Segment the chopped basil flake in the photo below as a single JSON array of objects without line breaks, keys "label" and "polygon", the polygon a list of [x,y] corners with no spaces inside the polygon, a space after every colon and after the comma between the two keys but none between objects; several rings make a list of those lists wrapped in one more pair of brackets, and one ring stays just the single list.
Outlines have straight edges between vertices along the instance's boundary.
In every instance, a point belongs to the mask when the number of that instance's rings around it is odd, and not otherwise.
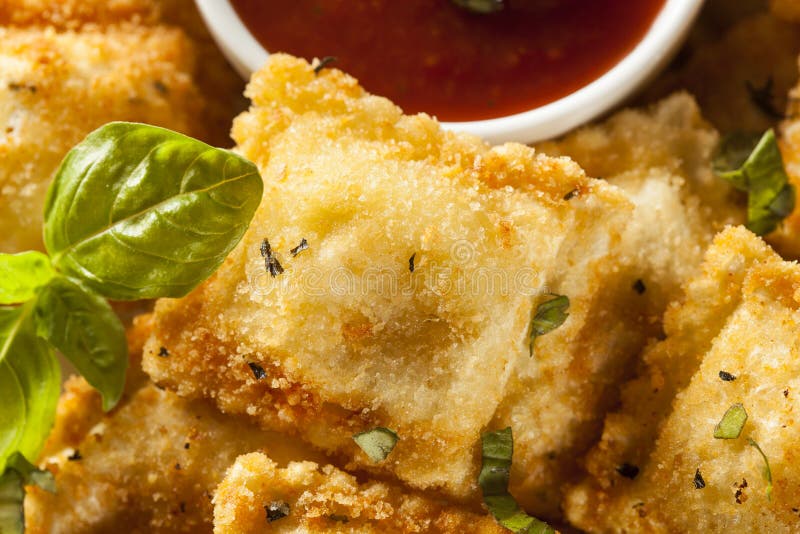
[{"label": "chopped basil flake", "polygon": [[326,68],[331,64],[337,61],[337,58],[333,56],[326,56],[321,59],[317,65],[313,69],[315,75],[318,75],[322,70]]},{"label": "chopped basil flake", "polygon": [[261,254],[265,261],[265,267],[272,277],[275,277],[284,272],[284,270],[277,258],[273,255],[271,247],[268,240],[264,239],[262,242],[260,249]]},{"label": "chopped basil flake", "polygon": [[724,371],[719,371],[719,378],[724,381],[732,381],[736,380],[736,376],[728,372]]},{"label": "chopped basil flake", "polygon": [[569,301],[568,297],[561,295],[552,295],[553,298],[539,304],[536,309],[534,316],[531,322],[530,341],[530,355],[533,356],[533,345],[536,338],[550,332],[563,324],[569,315],[568,311],[569,305]]},{"label": "chopped basil flake", "polygon": [[639,467],[628,463],[623,463],[616,468],[616,471],[623,477],[631,479],[635,479],[638,475],[640,471]]},{"label": "chopped basil flake", "polygon": [[773,90],[774,82],[773,77],[769,76],[762,87],[758,87],[747,80],[745,84],[751,100],[756,107],[765,115],[776,120],[782,120],[785,116],[775,107],[774,100],[774,94]]},{"label": "chopped basil flake", "polygon": [[793,211],[795,204],[795,191],[789,180],[785,170],[782,157],[773,130],[769,130],[759,138],[747,134],[735,133],[724,138],[714,162],[714,167],[717,174],[738,189],[747,193],[748,197],[747,228],[759,235],[765,235],[774,230],[780,222]]},{"label": "chopped basil flake", "polygon": [[415,262],[416,252],[412,254],[412,255],[409,259],[409,270],[412,274],[413,273],[415,269]]},{"label": "chopped basil flake", "polygon": [[699,468],[698,467],[694,476],[693,482],[695,489],[701,489],[705,488],[706,485],[704,480],[700,472]]},{"label": "chopped basil flake", "polygon": [[645,293],[646,291],[646,287],[642,279],[637,279],[633,286],[632,286],[635,291],[640,295]]},{"label": "chopped basil flake", "polygon": [[505,0],[451,0],[453,4],[464,9],[474,13],[487,14],[497,12],[503,10],[506,6]]},{"label": "chopped basil flake", "polygon": [[301,241],[298,246],[295,247],[290,250],[291,256],[295,257],[300,253],[310,248],[309,247],[307,240],[304,238],[302,238]]},{"label": "chopped basil flake", "polygon": [[353,435],[353,438],[356,443],[367,455],[373,462],[377,463],[385,460],[394,448],[399,438],[395,432],[387,428],[381,427],[377,427],[373,429]]},{"label": "chopped basil flake", "polygon": [[483,433],[481,437],[482,445],[482,465],[478,480],[482,491],[485,504],[499,524],[515,533],[536,534],[552,534],[556,533],[549,525],[525,513],[510,494],[508,488],[513,452],[513,436],[511,428],[507,427],[501,430]]},{"label": "chopped basil flake", "polygon": [[290,512],[290,507],[285,501],[274,501],[263,507],[265,508],[267,522],[270,523],[276,521],[288,516]]},{"label": "chopped basil flake", "polygon": [[68,461],[79,461],[83,459],[82,455],[78,449],[74,449],[74,452],[70,455],[67,458]]},{"label": "chopped basil flake", "polygon": [[566,201],[568,201],[575,197],[579,196],[579,191],[577,188],[568,192],[563,198]]},{"label": "chopped basil flake", "polygon": [[748,443],[752,446],[757,449],[764,461],[764,466],[762,472],[763,477],[767,483],[766,492],[767,497],[771,502],[771,496],[773,487],[771,470],[767,456],[765,454],[758,444],[752,438],[748,438]]},{"label": "chopped basil flake", "polygon": [[266,373],[264,369],[259,365],[255,363],[251,362],[248,365],[253,373],[256,379],[259,380],[266,378]]},{"label": "chopped basil flake", "polygon": [[735,439],[739,437],[748,417],[745,409],[741,403],[736,403],[729,408],[715,428],[713,436],[718,439]]}]

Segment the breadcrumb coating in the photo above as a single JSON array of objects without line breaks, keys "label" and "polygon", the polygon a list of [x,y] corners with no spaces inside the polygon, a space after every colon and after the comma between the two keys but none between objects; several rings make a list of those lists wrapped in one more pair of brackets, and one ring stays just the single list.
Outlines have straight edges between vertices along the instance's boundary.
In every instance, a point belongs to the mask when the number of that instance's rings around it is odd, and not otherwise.
[{"label": "breadcrumb coating", "polygon": [[[607,417],[602,440],[586,459],[591,476],[570,491],[565,506],[569,522],[588,532],[681,532],[700,531],[789,532],[796,531],[800,473],[796,449],[800,433],[794,414],[800,405],[795,391],[800,387],[800,312],[800,267],[782,260],[765,243],[739,226],[722,231],[708,251],[702,273],[688,283],[683,301],[670,309],[665,318],[666,339],[649,347],[644,356],[646,365],[640,376],[624,387],[622,408]],[[714,439],[714,428],[728,408],[741,402],[749,416],[738,440]],[[774,489],[768,498],[763,457],[747,440],[753,439],[768,457]]]},{"label": "breadcrumb coating", "polygon": [[[562,328],[585,338],[567,349],[571,353],[586,347],[600,284],[598,274],[613,270],[613,255],[631,206],[619,190],[600,181],[589,180],[571,160],[537,155],[532,149],[514,144],[491,148],[474,137],[443,132],[427,115],[405,116],[387,100],[366,94],[352,78],[329,68],[316,75],[307,62],[274,54],[265,69],[255,75],[248,91],[254,106],[233,125],[240,151],[258,165],[265,180],[265,197],[247,235],[214,277],[184,299],[157,302],[154,336],[145,350],[145,369],[155,381],[187,397],[212,397],[224,412],[251,414],[263,426],[297,433],[315,445],[351,459],[349,466],[376,472],[390,472],[415,488],[440,489],[457,498],[476,500],[480,437],[507,393],[508,378],[555,353],[552,348],[536,348],[531,359],[528,327],[533,310],[547,292],[570,287],[570,317]],[[377,426],[389,427],[402,437],[387,461],[375,466],[353,442],[352,434]],[[286,272],[271,277],[261,253],[265,239]],[[294,257],[289,251],[305,237],[310,248]],[[247,365],[253,361],[265,370],[266,378],[259,380]],[[601,336],[594,346],[602,347],[622,336]],[[159,346],[166,346],[174,358],[157,358]],[[559,380],[551,366],[541,380]],[[632,294],[633,279],[625,279],[625,295]]]},{"label": "breadcrumb coating", "polygon": [[52,30],[0,28],[0,123],[5,127],[0,135],[0,226],[5,230],[0,237],[0,252],[15,252],[42,247],[42,217],[45,194],[51,178],[67,151],[92,130],[111,120],[127,120],[151,123],[195,135],[193,118],[200,108],[199,96],[191,80],[195,58],[189,42],[180,31],[162,28],[130,28],[58,33]]},{"label": "breadcrumb coating", "polygon": [[[356,478],[329,465],[323,467],[313,462],[292,462],[282,469],[265,454],[255,453],[238,457],[219,486],[214,498],[214,534],[243,534],[269,532],[283,533],[346,532],[375,533],[502,533],[508,531],[497,524],[491,516],[466,511],[435,499],[410,493],[397,486],[377,481],[359,483]],[[271,505],[273,510],[271,521],[267,516]]]},{"label": "breadcrumb coating", "polygon": [[48,444],[50,455],[42,458],[43,465],[55,473],[57,493],[52,494],[36,487],[29,487],[25,503],[27,533],[94,533],[117,532],[122,528],[129,533],[212,532],[212,497],[226,470],[239,455],[253,451],[267,451],[273,459],[284,464],[291,460],[311,459],[321,461],[321,456],[295,440],[279,434],[259,430],[243,419],[219,414],[213,406],[203,401],[189,402],[149,384],[142,387],[123,406],[103,417],[97,394],[81,378],[69,381],[59,409],[57,427],[64,427],[66,421],[97,419],[80,439],[74,434],[55,435]]}]

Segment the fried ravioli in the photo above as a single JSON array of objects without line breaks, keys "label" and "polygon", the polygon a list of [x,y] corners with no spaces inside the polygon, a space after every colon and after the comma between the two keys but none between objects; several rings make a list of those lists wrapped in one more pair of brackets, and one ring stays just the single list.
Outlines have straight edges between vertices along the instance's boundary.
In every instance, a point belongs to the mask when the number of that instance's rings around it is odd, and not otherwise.
[{"label": "fried ravioli", "polygon": [[[650,347],[644,355],[646,365],[640,376],[624,387],[622,409],[607,417],[602,440],[587,457],[587,469],[592,475],[570,491],[566,504],[567,517],[574,525],[589,532],[672,532],[740,530],[750,532],[790,532],[796,527],[800,480],[796,449],[800,430],[793,413],[800,407],[795,392],[800,386],[800,321],[798,293],[800,274],[797,264],[784,262],[762,241],[741,227],[727,229],[714,240],[703,265],[703,272],[688,283],[683,301],[670,309],[665,318],[666,339]],[[749,416],[738,439],[714,439],[715,426],[730,407],[740,402]],[[765,461],[750,439],[759,445],[769,461],[773,489],[770,497],[764,472]]]},{"label": "fried ravioli", "polygon": [[143,386],[121,407],[109,415],[101,416],[97,393],[81,379],[73,379],[68,385],[60,406],[58,426],[65,426],[61,421],[96,417],[97,421],[77,443],[75,434],[63,434],[66,439],[63,443],[51,438],[43,464],[55,473],[57,493],[53,494],[32,486],[25,501],[27,533],[118,532],[121,525],[130,533],[171,532],[212,532],[212,494],[228,468],[239,455],[253,451],[268,451],[270,457],[284,464],[290,460],[314,459],[321,462],[321,455],[282,435],[258,430],[240,418],[220,415],[209,403],[202,401],[188,402],[167,391],[160,391],[151,384]]},{"label": "fried ravioli", "polygon": [[312,462],[292,462],[282,469],[265,454],[255,453],[239,457],[219,486],[214,498],[214,534],[243,534],[269,532],[294,532],[313,533],[317,532],[408,533],[502,533],[507,531],[487,515],[474,513],[457,508],[435,499],[412,494],[396,486],[381,482],[358,483],[355,478],[329,465],[322,467]]},{"label": "fried ravioli", "polygon": [[194,134],[193,117],[200,108],[199,97],[190,77],[195,61],[189,42],[180,31],[161,28],[129,28],[122,30],[88,31],[58,33],[52,30],[0,28],[0,121],[4,126],[0,142],[0,225],[5,230],[0,238],[0,251],[13,252],[42,247],[42,217],[45,194],[53,173],[68,150],[92,130],[111,120],[129,120],[151,123]]},{"label": "fried ravioli", "polygon": [[[514,144],[491,148],[473,137],[444,132],[425,115],[405,116],[387,100],[366,94],[352,78],[332,69],[315,74],[310,64],[275,54],[265,69],[255,75],[248,91],[255,106],[233,126],[240,152],[257,163],[265,180],[264,200],[246,236],[217,274],[185,299],[157,302],[154,335],[145,352],[145,369],[155,381],[187,397],[212,397],[224,412],[250,414],[263,426],[297,433],[318,447],[350,458],[350,467],[392,473],[414,488],[439,489],[456,498],[475,499],[480,432],[492,423],[512,376],[553,357],[558,349],[572,354],[591,345],[605,351],[629,331],[588,339],[602,274],[613,274],[615,251],[632,206],[617,188],[589,178],[570,160],[536,155],[532,149]],[[539,339],[531,357],[529,324],[536,305],[558,288],[570,289],[571,308],[563,331],[584,336],[576,345],[547,345],[547,335]],[[375,466],[353,442],[352,434],[377,426],[392,428],[401,438],[387,461]],[[634,279],[624,279],[624,300],[635,304]],[[568,369],[550,367],[540,378],[551,382]],[[309,248],[296,254],[291,251],[305,239]],[[161,345],[174,357],[157,358]],[[263,376],[254,375],[250,363],[264,369]]]}]

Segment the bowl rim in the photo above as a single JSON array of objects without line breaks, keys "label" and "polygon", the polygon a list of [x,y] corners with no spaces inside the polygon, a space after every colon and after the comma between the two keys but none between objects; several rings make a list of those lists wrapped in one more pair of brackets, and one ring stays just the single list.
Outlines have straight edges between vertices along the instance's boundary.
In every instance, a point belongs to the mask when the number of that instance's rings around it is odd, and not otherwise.
[{"label": "bowl rim", "polygon": [[[444,128],[455,131],[463,131],[477,135],[490,142],[499,143],[513,141],[529,143],[557,137],[603,114],[619,104],[662,69],[680,47],[705,0],[665,0],[664,4],[644,36],[633,49],[614,66],[592,82],[557,100],[533,109],[510,115],[484,120],[441,123]],[[250,32],[238,15],[229,0],[195,0],[201,14],[214,38],[224,54],[240,74],[246,79],[266,62],[269,54]]]}]

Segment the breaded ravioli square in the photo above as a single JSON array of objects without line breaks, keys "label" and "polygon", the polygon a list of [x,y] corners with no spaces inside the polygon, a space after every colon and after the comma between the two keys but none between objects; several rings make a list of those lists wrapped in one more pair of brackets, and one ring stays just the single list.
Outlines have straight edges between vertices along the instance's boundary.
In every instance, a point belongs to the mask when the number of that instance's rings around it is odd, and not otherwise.
[{"label": "breaded ravioli square", "polygon": [[[145,352],[145,369],[156,382],[189,397],[212,397],[224,412],[249,414],[265,427],[294,432],[322,449],[348,458],[350,467],[393,474],[414,488],[439,489],[457,498],[476,499],[480,435],[491,423],[512,375],[543,356],[531,349],[530,323],[536,307],[569,276],[590,278],[594,289],[598,274],[614,268],[613,258],[631,205],[619,189],[588,177],[570,159],[546,157],[523,145],[509,144],[492,148],[474,137],[446,132],[426,115],[406,116],[388,100],[367,94],[351,77],[330,68],[315,74],[311,64],[283,55],[273,55],[263,70],[255,74],[247,92],[254,106],[234,123],[238,150],[258,165],[266,184],[262,203],[246,236],[215,275],[186,298],[157,302],[154,334]],[[376,465],[355,445],[351,435],[379,426],[392,429],[401,437],[389,458]],[[587,285],[576,282],[566,329],[586,332],[593,296],[579,293]],[[162,345],[172,357],[158,358]]]},{"label": "breaded ravioli square", "polygon": [[[623,387],[622,409],[607,416],[603,437],[586,459],[588,478],[570,490],[564,506],[570,523],[589,532],[719,532],[733,529],[744,532],[796,532],[800,474],[797,452],[800,430],[796,417],[800,402],[800,266],[782,260],[763,241],[741,227],[727,229],[718,236],[707,253],[702,272],[687,284],[683,301],[670,308],[665,319],[666,339],[651,346],[644,355],[645,365],[639,377]],[[715,437],[715,428],[732,406],[740,406],[747,412],[747,420],[724,439]]]},{"label": "breaded ravioli square", "polygon": [[195,58],[189,42],[180,31],[164,28],[128,28],[124,29],[88,30],[77,33],[34,28],[26,29],[0,28],[0,153],[0,252],[15,252],[42,247],[42,221],[45,195],[53,174],[69,149],[96,128],[112,120],[126,120],[151,123],[195,135],[192,118],[198,113],[201,104],[191,76]]},{"label": "breaded ravioli square", "polygon": [[238,458],[220,484],[214,497],[214,534],[254,534],[266,532],[286,533],[293,532],[314,533],[349,532],[372,533],[409,533],[466,534],[470,533],[501,534],[508,531],[487,514],[480,514],[451,505],[435,497],[419,495],[394,485],[376,481],[360,483],[354,477],[330,465],[321,466],[313,462],[292,462],[282,469],[265,454],[251,453]]},{"label": "breaded ravioli square", "polygon": [[82,379],[74,378],[69,381],[59,406],[58,427],[81,420],[94,421],[92,426],[82,425],[83,435],[62,433],[50,442],[41,463],[55,473],[56,493],[50,493],[37,487],[29,487],[25,502],[26,532],[54,534],[120,532],[138,533],[169,532],[203,533],[212,531],[212,497],[227,469],[239,455],[254,451],[266,451],[283,465],[292,460],[322,460],[322,456],[294,440],[282,435],[257,429],[240,417],[223,416],[207,401],[189,402],[168,391],[161,391],[151,384],[145,384],[111,415],[102,416],[98,394]]}]

